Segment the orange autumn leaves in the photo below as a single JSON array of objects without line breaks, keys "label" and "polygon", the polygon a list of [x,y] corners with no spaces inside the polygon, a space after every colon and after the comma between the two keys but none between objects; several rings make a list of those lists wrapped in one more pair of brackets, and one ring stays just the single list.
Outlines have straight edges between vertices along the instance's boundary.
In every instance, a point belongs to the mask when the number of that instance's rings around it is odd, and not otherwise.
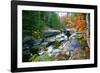
[{"label": "orange autumn leaves", "polygon": [[69,17],[66,17],[65,20],[65,24],[67,28],[74,28],[76,31],[81,32],[85,32],[86,30],[86,24],[87,26],[86,22],[85,15],[81,14],[77,14],[77,15]]},{"label": "orange autumn leaves", "polygon": [[74,22],[75,22],[76,26],[75,27],[77,31],[81,32],[85,32],[86,30],[86,23],[85,16],[81,14],[77,16]]}]

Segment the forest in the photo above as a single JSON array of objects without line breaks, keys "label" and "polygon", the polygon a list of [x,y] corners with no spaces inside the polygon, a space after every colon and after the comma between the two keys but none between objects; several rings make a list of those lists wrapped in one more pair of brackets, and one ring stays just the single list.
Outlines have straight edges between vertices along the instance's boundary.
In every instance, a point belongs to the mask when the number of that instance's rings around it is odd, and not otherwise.
[{"label": "forest", "polygon": [[89,59],[90,57],[90,14],[86,13],[82,13],[66,12],[48,11],[39,11],[23,10],[22,13],[22,61],[25,62],[33,62],[48,61],[52,61],[69,60],[74,60]]}]

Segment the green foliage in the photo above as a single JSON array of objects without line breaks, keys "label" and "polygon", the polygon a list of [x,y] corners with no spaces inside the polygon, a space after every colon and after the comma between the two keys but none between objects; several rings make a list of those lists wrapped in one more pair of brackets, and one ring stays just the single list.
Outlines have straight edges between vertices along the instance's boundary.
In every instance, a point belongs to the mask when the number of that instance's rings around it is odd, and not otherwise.
[{"label": "green foliage", "polygon": [[36,54],[32,55],[32,56],[29,60],[33,62],[46,61],[50,61],[51,59],[51,58],[46,51],[45,53],[39,56]]},{"label": "green foliage", "polygon": [[84,38],[83,35],[79,34],[81,35],[76,35],[76,37],[79,41],[80,40]]},{"label": "green foliage", "polygon": [[[23,34],[24,38],[26,36],[33,36],[35,38],[40,38],[41,36],[40,35],[42,34],[39,34],[43,31],[44,27],[44,22],[41,16],[42,12],[38,11],[23,11],[22,15],[23,14],[22,20],[23,22]],[[37,37],[38,36],[40,37]]]},{"label": "green foliage", "polygon": [[56,40],[56,41],[53,42],[54,48],[58,48],[61,44],[61,42],[60,42]]},{"label": "green foliage", "polygon": [[58,13],[53,12],[49,12],[48,17],[48,26],[51,28],[56,29],[60,29],[64,26],[60,24],[60,20],[57,14]]},{"label": "green foliage", "polygon": [[35,54],[31,56],[33,57],[30,58],[30,61],[35,62],[39,61],[38,56],[39,55]]},{"label": "green foliage", "polygon": [[49,12],[39,11],[25,11],[25,9],[22,13],[22,21],[23,27],[22,25],[23,31],[23,37],[28,36],[32,36],[37,39],[43,38],[43,32],[46,28],[50,27],[49,28],[57,29],[61,29],[64,27],[62,26],[64,25],[60,24],[60,20],[57,14],[58,13],[53,12]]},{"label": "green foliage", "polygon": [[76,37],[80,43],[81,44],[81,48],[84,48],[88,46],[86,41],[86,37],[83,35],[77,35]]}]

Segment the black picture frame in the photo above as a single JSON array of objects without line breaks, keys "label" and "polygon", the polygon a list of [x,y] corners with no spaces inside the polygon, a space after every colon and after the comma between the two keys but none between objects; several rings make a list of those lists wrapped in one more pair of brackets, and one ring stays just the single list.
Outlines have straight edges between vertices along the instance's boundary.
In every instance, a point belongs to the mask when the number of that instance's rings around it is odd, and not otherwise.
[{"label": "black picture frame", "polygon": [[[23,1],[11,1],[11,72],[19,72],[32,71],[36,71],[51,70],[66,69],[82,68],[84,68],[97,67],[97,6],[95,5],[88,5],[74,4],[69,4],[55,3],[40,2]],[[94,25],[95,23],[94,28],[94,49],[95,47],[94,54],[94,64],[87,64],[73,65],[69,65],[55,66],[38,67],[34,67],[20,68],[17,67],[17,58],[18,60],[17,55],[17,47],[18,49],[17,44],[17,39],[18,41],[17,36],[18,35],[17,28],[18,28],[17,25],[17,14],[18,16],[17,11],[17,9],[18,5],[34,6],[40,6],[55,7],[60,7],[67,8],[65,7],[70,8],[78,8],[89,9],[93,9],[94,11]]]}]

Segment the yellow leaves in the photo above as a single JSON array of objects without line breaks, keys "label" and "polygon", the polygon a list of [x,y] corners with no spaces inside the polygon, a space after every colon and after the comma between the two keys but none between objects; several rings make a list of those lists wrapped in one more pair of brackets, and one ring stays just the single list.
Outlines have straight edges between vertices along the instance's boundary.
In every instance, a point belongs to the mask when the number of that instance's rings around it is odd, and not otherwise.
[{"label": "yellow leaves", "polygon": [[65,19],[65,25],[70,28],[73,27],[73,21],[72,23],[71,18],[67,17]]}]

